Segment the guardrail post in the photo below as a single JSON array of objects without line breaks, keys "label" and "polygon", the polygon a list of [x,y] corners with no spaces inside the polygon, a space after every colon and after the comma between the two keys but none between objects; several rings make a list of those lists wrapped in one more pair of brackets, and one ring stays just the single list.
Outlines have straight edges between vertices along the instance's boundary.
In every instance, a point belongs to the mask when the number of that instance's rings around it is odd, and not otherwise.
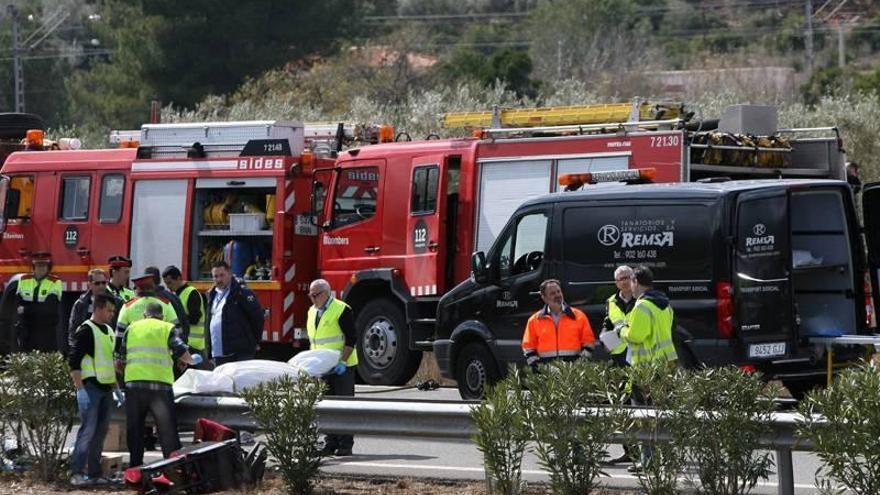
[{"label": "guardrail post", "polygon": [[781,447],[776,449],[776,459],[778,483],[778,495],[794,495],[794,478],[793,467],[792,450],[788,448]]}]

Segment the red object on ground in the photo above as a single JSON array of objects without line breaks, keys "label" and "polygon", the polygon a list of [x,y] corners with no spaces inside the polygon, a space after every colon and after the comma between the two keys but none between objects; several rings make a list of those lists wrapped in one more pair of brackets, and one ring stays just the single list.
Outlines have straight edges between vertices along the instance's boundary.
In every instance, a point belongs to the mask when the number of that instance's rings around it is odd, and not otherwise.
[{"label": "red object on ground", "polygon": [[194,442],[210,441],[214,441],[218,442],[231,439],[236,438],[236,432],[222,424],[205,418],[199,418],[196,423],[194,437]]}]

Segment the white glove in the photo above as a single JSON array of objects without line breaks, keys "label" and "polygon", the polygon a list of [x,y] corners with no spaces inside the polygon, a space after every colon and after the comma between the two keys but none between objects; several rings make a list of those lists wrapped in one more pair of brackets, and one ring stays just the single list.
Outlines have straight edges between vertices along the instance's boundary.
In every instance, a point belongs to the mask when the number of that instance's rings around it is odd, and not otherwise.
[{"label": "white glove", "polygon": [[593,356],[593,350],[588,347],[584,347],[581,351],[579,356],[583,359],[587,359],[588,360],[592,358]]},{"label": "white glove", "polygon": [[125,397],[124,393],[121,389],[117,388],[113,390],[113,397],[115,401],[118,408],[122,406],[125,402]]}]

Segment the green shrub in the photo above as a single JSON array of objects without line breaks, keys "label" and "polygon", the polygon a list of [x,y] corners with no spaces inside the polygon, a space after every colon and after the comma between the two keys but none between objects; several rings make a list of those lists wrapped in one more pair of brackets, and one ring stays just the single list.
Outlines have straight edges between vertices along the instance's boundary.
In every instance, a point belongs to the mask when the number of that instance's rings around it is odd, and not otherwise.
[{"label": "green shrub", "polygon": [[830,387],[812,392],[800,405],[799,409],[804,419],[798,430],[799,435],[812,441],[815,445],[815,451],[823,463],[822,472],[858,495],[880,494],[880,393],[880,374],[877,365],[873,363],[859,368],[849,369],[840,373]]},{"label": "green shrub", "polygon": [[[532,436],[536,443],[534,450],[542,467],[549,471],[553,493],[568,495],[589,493],[598,487],[598,477],[604,474],[600,466],[607,455],[606,446],[612,439],[616,426],[624,422],[625,414],[622,407],[626,398],[626,379],[623,371],[606,365],[582,361],[572,363],[556,363],[543,367],[541,373],[528,376],[526,382],[529,393],[524,410]],[[596,408],[597,403],[605,406]]]},{"label": "green shrub", "polygon": [[35,474],[42,481],[54,481],[63,476],[66,439],[71,431],[77,410],[74,391],[66,362],[60,353],[33,352],[26,354],[12,354],[6,358],[4,371],[0,375],[0,379],[8,385],[7,406],[3,408],[8,420],[16,422],[20,432],[19,440],[25,445],[27,455],[34,460]]},{"label": "green shrub", "polygon": [[[687,461],[687,451],[684,439],[687,432],[687,424],[690,420],[680,406],[682,400],[680,384],[686,379],[686,371],[676,368],[672,368],[666,363],[653,363],[644,365],[627,368],[627,373],[633,386],[644,398],[646,402],[662,413],[662,421],[650,420],[632,422],[636,428],[649,432],[657,440],[653,443],[651,460],[637,474],[640,487],[649,495],[674,495],[678,493],[678,481]],[[669,432],[668,438],[660,438],[662,431]],[[636,442],[630,440],[633,445],[632,452],[637,452]],[[621,429],[626,430],[625,425]]]},{"label": "green shrub", "polygon": [[478,430],[474,440],[484,459],[484,465],[490,481],[490,492],[505,495],[516,495],[522,491],[523,485],[521,474],[523,455],[529,440],[529,430],[525,422],[523,407],[526,398],[522,389],[520,372],[513,366],[507,378],[488,389],[484,400],[472,409],[471,415]]},{"label": "green shrub", "polygon": [[772,432],[769,422],[776,407],[774,400],[778,393],[777,387],[767,386],[759,374],[745,373],[734,367],[702,369],[692,373],[679,375],[684,378],[677,395],[681,399],[676,401],[685,417],[680,433],[687,447],[691,461],[697,465],[699,484],[693,479],[689,480],[699,492],[714,495],[736,495],[749,493],[760,479],[768,478],[774,465],[770,452],[759,453],[761,437]]},{"label": "green shrub", "polygon": [[261,431],[265,431],[267,448],[278,464],[284,484],[289,494],[302,495],[311,493],[313,488],[313,480],[323,462],[323,456],[318,445],[319,438],[316,406],[324,394],[325,384],[320,380],[301,376],[298,380],[286,376],[245,390],[241,395],[247,403]]}]

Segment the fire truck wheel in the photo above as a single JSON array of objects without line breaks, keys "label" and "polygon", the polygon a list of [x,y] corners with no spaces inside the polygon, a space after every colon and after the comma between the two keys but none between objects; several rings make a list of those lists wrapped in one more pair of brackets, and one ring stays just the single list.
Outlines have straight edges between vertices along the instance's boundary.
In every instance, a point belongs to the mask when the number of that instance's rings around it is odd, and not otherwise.
[{"label": "fire truck wheel", "polygon": [[44,124],[42,119],[37,115],[22,113],[0,113],[0,139],[12,139],[19,140],[25,138],[27,130],[32,129],[45,129]]},{"label": "fire truck wheel", "polygon": [[414,376],[420,364],[422,355],[420,351],[409,350],[409,337],[405,318],[400,308],[390,300],[378,299],[368,303],[358,313],[356,324],[358,331],[357,347],[359,362],[357,367],[358,373],[367,384],[380,385],[404,385]]},{"label": "fire truck wheel", "polygon": [[486,385],[494,383],[501,377],[494,358],[487,347],[479,342],[472,342],[465,345],[456,361],[455,368],[455,376],[461,398],[465,400],[481,400],[484,395]]}]

